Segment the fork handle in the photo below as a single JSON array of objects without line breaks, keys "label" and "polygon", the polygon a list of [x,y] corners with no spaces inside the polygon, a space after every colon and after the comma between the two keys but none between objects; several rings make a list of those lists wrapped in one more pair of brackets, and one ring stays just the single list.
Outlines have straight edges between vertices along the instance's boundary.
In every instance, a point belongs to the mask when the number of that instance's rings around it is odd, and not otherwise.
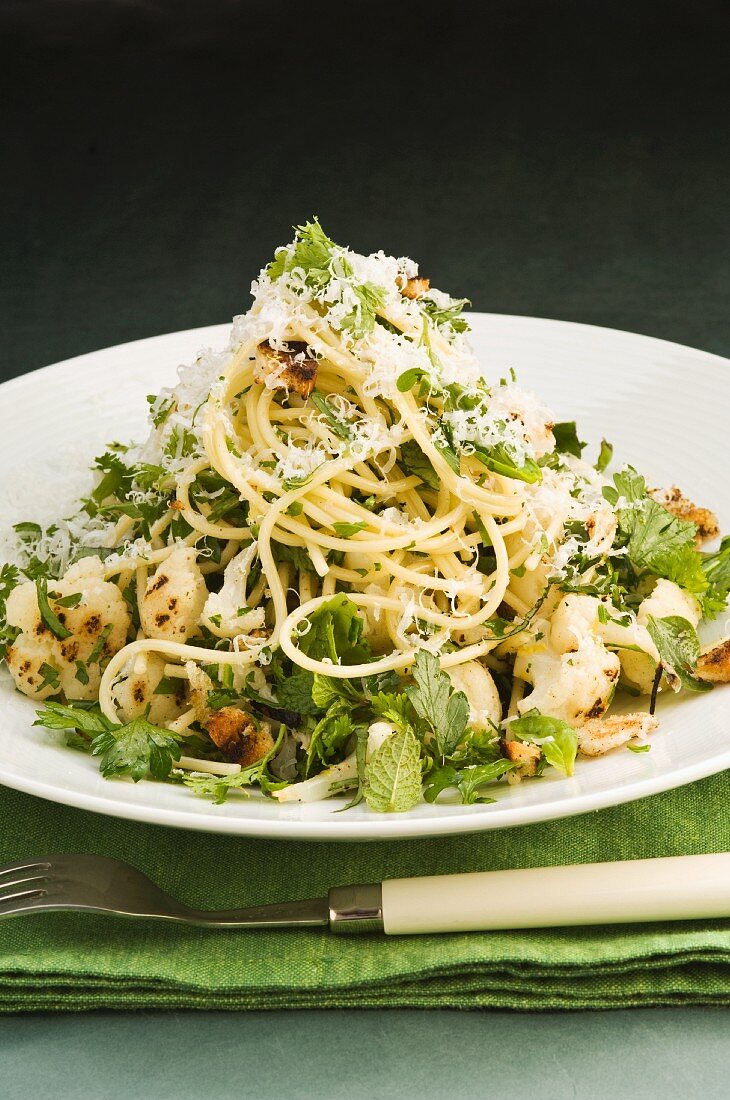
[{"label": "fork handle", "polygon": [[382,884],[382,915],[384,931],[389,935],[625,923],[730,917],[730,852],[605,863],[386,880]]}]

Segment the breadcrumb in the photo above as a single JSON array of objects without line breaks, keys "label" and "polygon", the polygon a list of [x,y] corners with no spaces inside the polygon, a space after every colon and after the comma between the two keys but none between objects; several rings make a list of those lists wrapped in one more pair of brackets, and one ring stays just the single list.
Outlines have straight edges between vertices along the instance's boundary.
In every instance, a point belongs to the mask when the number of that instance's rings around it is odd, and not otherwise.
[{"label": "breadcrumb", "polygon": [[577,728],[578,742],[578,751],[585,756],[599,756],[624,745],[638,737],[646,737],[658,728],[658,719],[654,716],[644,712],[622,715],[615,715],[608,718],[592,719]]},{"label": "breadcrumb", "polygon": [[250,716],[238,708],[230,706],[210,713],[206,720],[205,728],[216,746],[229,758],[243,767],[247,767],[258,761],[270,751],[274,744],[269,727],[263,723],[258,729]]},{"label": "breadcrumb", "polygon": [[708,509],[696,505],[683,495],[679,488],[673,486],[667,489],[649,489],[649,495],[675,516],[683,520],[693,522],[697,528],[695,539],[698,545],[717,537],[720,532],[718,520],[714,513]]},{"label": "breadcrumb", "polygon": [[401,291],[401,295],[411,300],[416,300],[427,294],[430,289],[430,282],[429,278],[419,276],[408,279]]},{"label": "breadcrumb", "polygon": [[317,360],[309,355],[307,343],[300,341],[289,341],[286,350],[274,350],[267,341],[258,346],[256,362],[254,366],[254,380],[270,388],[292,390],[304,398],[308,398],[315,388],[318,366]]},{"label": "breadcrumb", "polygon": [[709,682],[718,683],[730,683],[730,636],[704,652],[698,659],[695,671],[699,679]]}]

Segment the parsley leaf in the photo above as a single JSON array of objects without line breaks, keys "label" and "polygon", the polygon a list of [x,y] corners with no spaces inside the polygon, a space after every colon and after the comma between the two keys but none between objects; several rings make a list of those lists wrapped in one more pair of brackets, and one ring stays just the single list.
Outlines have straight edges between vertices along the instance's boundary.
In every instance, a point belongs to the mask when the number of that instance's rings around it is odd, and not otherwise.
[{"label": "parsley leaf", "polygon": [[446,303],[438,304],[431,298],[427,296],[420,300],[421,306],[433,323],[440,327],[449,327],[453,332],[458,333],[469,331],[470,327],[469,323],[461,314],[464,307],[471,304],[468,299],[449,299]]},{"label": "parsley leaf", "polygon": [[338,537],[347,539],[367,527],[367,521],[360,521],[358,522],[333,522],[333,529]]},{"label": "parsley leaf", "polygon": [[724,606],[730,593],[730,535],[722,539],[720,547],[715,553],[701,555],[705,574],[709,582],[711,594],[718,605]]},{"label": "parsley leaf", "polygon": [[464,804],[488,803],[495,800],[479,793],[482,787],[496,780],[517,765],[503,757],[488,763],[473,765],[462,768],[457,768],[451,764],[440,768],[430,774],[424,787],[424,798],[432,804],[444,790],[457,788]]},{"label": "parsley leaf", "polygon": [[100,757],[100,769],[103,776],[128,775],[136,782],[150,775],[157,780],[168,778],[174,762],[180,758],[181,751],[175,736],[170,731],[152,725],[146,718],[139,717],[121,726],[113,726],[96,735],[92,743],[92,755]]},{"label": "parsley leaf", "polygon": [[349,425],[340,419],[335,412],[327,398],[315,390],[310,396],[310,399],[315,406],[325,417],[335,435],[344,440],[349,441],[352,437],[352,431]]},{"label": "parsley leaf", "polygon": [[47,701],[42,709],[36,711],[36,720],[32,725],[45,727],[54,730],[78,730],[86,734],[93,736],[112,728],[113,725],[103,714],[97,705],[89,706],[81,706],[77,704],[63,704],[52,701]]},{"label": "parsley leaf", "polygon": [[35,581],[38,605],[40,614],[43,621],[59,641],[71,637],[71,631],[65,627],[50,606],[48,597],[47,580],[45,577],[37,577]]},{"label": "parsley leaf", "polygon": [[406,688],[406,694],[416,712],[427,724],[435,740],[436,752],[442,759],[451,755],[457,748],[465,733],[469,718],[469,706],[465,693],[454,691],[448,674],[441,669],[439,659],[428,650],[421,649],[417,652],[413,670],[415,686],[411,685]]},{"label": "parsley leaf", "polygon": [[614,486],[604,486],[603,495],[613,506],[623,504],[618,509],[619,532],[630,563],[640,576],[647,573],[670,580],[694,595],[702,602],[706,613],[713,613],[720,609],[713,603],[711,594],[705,598],[709,583],[703,567],[703,560],[695,545],[696,525],[672,515],[667,509],[647,495],[644,478],[630,467],[614,475]]},{"label": "parsley leaf", "polygon": [[288,785],[272,778],[268,770],[268,764],[279,751],[284,737],[283,728],[272,748],[260,759],[253,764],[237,773],[222,776],[200,773],[187,773],[182,776],[182,782],[198,796],[211,799],[217,805],[224,803],[230,791],[237,791],[245,797],[247,793],[244,788],[258,784],[263,791],[267,792]]},{"label": "parsley leaf", "polygon": [[533,710],[522,717],[511,722],[509,726],[510,733],[522,741],[538,745],[541,749],[546,762],[570,777],[573,773],[574,765],[577,750],[577,734],[574,728],[565,721],[541,714],[537,710]]},{"label": "parsley leaf", "polygon": [[365,773],[364,796],[369,807],[378,812],[406,812],[416,805],[421,795],[421,764],[419,743],[413,731],[407,726],[388,736],[366,764]]},{"label": "parsley leaf", "polygon": [[531,457],[526,457],[522,465],[518,465],[506,445],[501,443],[488,449],[470,440],[474,457],[489,469],[498,474],[532,484],[540,482],[542,478],[542,472],[538,464]]},{"label": "parsley leaf", "polygon": [[302,716],[316,714],[321,708],[313,701],[313,689],[314,675],[307,670],[299,670],[286,677],[276,687],[276,693],[277,701],[281,707],[295,712]]},{"label": "parsley leaf", "polygon": [[700,646],[695,629],[689,621],[679,616],[672,616],[658,619],[648,616],[647,630],[658,650],[662,665],[671,683],[673,679],[689,690],[700,692],[711,690],[712,684],[698,679],[693,673],[700,653]]}]

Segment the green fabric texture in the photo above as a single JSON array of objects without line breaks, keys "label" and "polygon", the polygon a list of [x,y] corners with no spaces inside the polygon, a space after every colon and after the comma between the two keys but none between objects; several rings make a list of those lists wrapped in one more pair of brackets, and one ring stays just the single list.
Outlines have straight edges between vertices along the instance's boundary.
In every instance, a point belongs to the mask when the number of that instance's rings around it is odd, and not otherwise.
[{"label": "green fabric texture", "polygon": [[[52,913],[0,921],[0,1011],[74,1011],[94,1009],[238,1009],[407,1006],[536,1010],[730,1003],[730,921],[412,937],[333,937],[322,931],[213,931],[74,914]],[[133,824],[48,803],[14,791],[0,788],[0,862],[57,852],[90,851],[129,860],[176,896],[197,907],[219,908],[325,894],[328,886],[393,877],[710,852],[730,850],[730,771],[675,791],[579,817],[516,829],[413,842],[353,844],[287,843],[218,836]]]}]

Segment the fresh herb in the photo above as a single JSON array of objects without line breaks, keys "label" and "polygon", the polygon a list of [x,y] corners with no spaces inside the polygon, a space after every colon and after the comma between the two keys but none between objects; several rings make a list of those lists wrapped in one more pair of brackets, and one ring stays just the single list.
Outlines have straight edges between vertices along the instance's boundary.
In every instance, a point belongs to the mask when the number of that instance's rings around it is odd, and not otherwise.
[{"label": "fresh herb", "polygon": [[71,631],[66,628],[52,609],[49,603],[47,580],[45,577],[36,577],[35,582],[38,606],[41,618],[46,625],[59,640],[63,640],[71,637]]},{"label": "fresh herb", "polygon": [[612,460],[614,450],[613,445],[604,439],[602,439],[598,458],[595,465],[595,469],[599,472],[604,472]]},{"label": "fresh herb", "polygon": [[334,434],[345,441],[349,441],[352,437],[352,431],[349,425],[338,417],[328,399],[328,398],[319,393],[315,390],[310,396],[310,399],[315,406],[326,419]]},{"label": "fresh herb", "polygon": [[419,743],[412,729],[403,728],[388,736],[367,762],[365,770],[364,797],[369,807],[378,812],[405,812],[414,807],[421,798],[421,764]]},{"label": "fresh herb", "polygon": [[422,649],[417,652],[413,670],[415,684],[406,688],[406,694],[417,714],[426,724],[434,740],[436,755],[442,759],[451,756],[464,736],[469,718],[469,706],[467,698],[463,692],[454,690],[448,674],[440,668],[439,658],[427,650]]},{"label": "fresh herb", "polygon": [[695,547],[696,525],[674,516],[668,510],[647,495],[644,478],[630,467],[614,475],[614,486],[604,486],[603,495],[612,506],[620,505],[618,512],[619,531],[629,562],[640,577],[647,574],[668,579],[695,595],[702,604],[706,614],[714,614],[724,606],[718,605],[712,592],[708,592],[709,582],[704,570],[702,557]]},{"label": "fresh herb", "polygon": [[53,666],[44,661],[39,668],[39,672],[42,678],[41,684],[38,690],[41,690],[47,686],[49,686],[55,690],[59,690],[60,682],[58,670]]},{"label": "fresh herb", "polygon": [[175,736],[168,730],[154,726],[146,718],[138,717],[123,725],[110,727],[97,734],[92,741],[92,755],[100,757],[100,769],[103,777],[128,775],[136,782],[148,776],[160,780],[168,777],[175,761],[180,758],[181,750]]},{"label": "fresh herb", "polygon": [[104,649],[108,638],[112,631],[113,627],[113,623],[108,623],[101,632],[87,660],[87,664],[90,666],[94,664],[100,664]]},{"label": "fresh herb", "polygon": [[400,445],[400,461],[407,473],[417,476],[429,488],[437,491],[440,487],[440,479],[429,459],[425,456],[418,443],[414,440],[409,440]]},{"label": "fresh herb", "polygon": [[648,632],[658,650],[662,666],[670,679],[677,678],[684,688],[698,692],[710,691],[713,684],[698,679],[695,675],[695,669],[700,653],[700,645],[695,629],[687,619],[679,616],[671,616],[659,619],[649,616],[646,624]]},{"label": "fresh herb", "polygon": [[571,422],[561,422],[554,424],[552,429],[555,440],[555,449],[561,453],[568,453],[580,458],[583,450],[586,445],[585,441],[580,441],[577,432],[577,426],[575,421]]},{"label": "fresh herb", "polygon": [[440,328],[449,328],[455,333],[462,333],[470,330],[469,322],[460,314],[464,307],[470,304],[469,299],[449,299],[443,304],[438,304],[431,298],[427,296],[419,300],[422,308],[433,323]]},{"label": "fresh herb", "polygon": [[199,773],[186,773],[181,777],[184,784],[198,796],[211,799],[217,805],[225,802],[229,793],[233,790],[245,795],[245,788],[257,784],[265,793],[287,786],[285,782],[278,781],[269,773],[268,764],[278,753],[284,737],[284,731],[282,728],[276,741],[265,755],[253,764],[237,773],[221,776]]},{"label": "fresh herb", "polygon": [[90,679],[85,662],[77,659],[75,663],[76,668],[75,679],[83,685],[88,685]]},{"label": "fresh herb", "polygon": [[396,382],[396,385],[399,392],[404,393],[410,391],[425,376],[426,372],[421,367],[414,367],[408,369],[399,375]]},{"label": "fresh herb", "polygon": [[335,664],[352,664],[367,660],[370,652],[367,644],[362,638],[364,624],[355,604],[343,593],[339,593],[330,600],[320,606],[309,618],[309,630],[299,635],[298,644],[303,653],[316,660],[329,659]]},{"label": "fresh herb", "polygon": [[368,526],[366,521],[360,521],[358,522],[333,522],[333,528],[337,536],[341,538],[347,539],[361,531]]},{"label": "fresh herb", "polygon": [[458,768],[451,764],[444,766],[429,774],[423,793],[426,801],[433,803],[443,791],[453,788],[457,789],[464,804],[489,803],[495,799],[480,793],[484,786],[497,780],[507,772],[514,769],[516,765],[513,762],[500,758],[490,762]]},{"label": "fresh herb", "polygon": [[573,773],[574,765],[577,750],[577,734],[574,728],[566,722],[559,719],[540,714],[536,709],[511,722],[509,726],[511,735],[522,741],[540,746],[546,762],[570,777]]},{"label": "fresh herb", "polygon": [[474,457],[485,466],[492,471],[503,476],[523,481],[530,484],[539,483],[542,479],[542,472],[538,464],[527,455],[522,464],[518,464],[506,445],[502,443],[487,449],[471,441]]},{"label": "fresh herb", "polygon": [[630,743],[626,746],[629,751],[637,754],[649,752],[651,748],[651,744],[641,744],[635,745]]}]

